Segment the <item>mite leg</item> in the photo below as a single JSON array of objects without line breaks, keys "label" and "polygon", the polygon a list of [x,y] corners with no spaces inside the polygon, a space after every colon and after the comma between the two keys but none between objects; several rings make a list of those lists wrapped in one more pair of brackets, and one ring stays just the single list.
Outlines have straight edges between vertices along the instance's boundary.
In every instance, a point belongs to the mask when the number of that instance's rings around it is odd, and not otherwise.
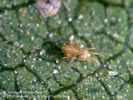
[{"label": "mite leg", "polygon": [[69,62],[68,64],[70,64],[76,60],[78,58],[76,57],[72,57],[72,58]]},{"label": "mite leg", "polygon": [[65,59],[69,59],[71,57],[67,56],[65,56],[61,58]]},{"label": "mite leg", "polygon": [[90,52],[94,55],[99,55],[103,57],[104,55],[100,53],[96,52]]},{"label": "mite leg", "polygon": [[99,61],[94,58],[90,57],[86,60],[90,61],[92,60],[95,61],[98,65],[99,63]]},{"label": "mite leg", "polygon": [[91,51],[96,50],[96,48],[86,48]]}]

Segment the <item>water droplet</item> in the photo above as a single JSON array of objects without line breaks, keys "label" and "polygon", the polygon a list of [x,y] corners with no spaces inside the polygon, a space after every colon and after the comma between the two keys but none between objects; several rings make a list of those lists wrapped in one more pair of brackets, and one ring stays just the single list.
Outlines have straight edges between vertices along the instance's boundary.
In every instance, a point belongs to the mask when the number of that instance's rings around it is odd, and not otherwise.
[{"label": "water droplet", "polygon": [[6,81],[2,81],[2,83],[3,85],[7,83]]},{"label": "water droplet", "polygon": [[35,67],[33,66],[35,65],[31,65],[31,68]]},{"label": "water droplet", "polygon": [[39,57],[39,61],[42,61],[41,57],[40,59]]},{"label": "water droplet", "polygon": [[72,22],[72,18],[69,18],[68,21],[71,22]]},{"label": "water droplet", "polygon": [[32,42],[35,38],[33,35],[31,38]]},{"label": "water droplet", "polygon": [[107,31],[108,36],[111,32],[109,31]]},{"label": "water droplet", "polygon": [[17,74],[18,73],[15,69],[14,73]]},{"label": "water droplet", "polygon": [[93,17],[94,15],[95,17],[96,13],[93,9],[92,14]]},{"label": "water droplet", "polygon": [[4,64],[4,66],[7,66],[7,64]]},{"label": "water droplet", "polygon": [[41,25],[37,24],[35,25],[38,27]]},{"label": "water droplet", "polygon": [[59,61],[60,60],[56,59],[56,63],[59,63]]},{"label": "water droplet", "polygon": [[115,17],[111,17],[111,21],[114,22],[116,22],[116,18]]},{"label": "water droplet", "polygon": [[33,100],[37,100],[34,96],[33,99]]},{"label": "water droplet", "polygon": [[113,86],[110,85],[107,87],[111,88]]},{"label": "water droplet", "polygon": [[122,22],[122,18],[118,18],[118,22]]},{"label": "water droplet", "polygon": [[49,62],[46,63],[49,67],[50,63]]},{"label": "water droplet", "polygon": [[2,94],[5,95],[7,94],[6,91],[3,91]]},{"label": "water droplet", "polygon": [[80,21],[83,17],[83,15],[80,14],[78,18]]},{"label": "water droplet", "polygon": [[16,41],[14,44],[17,48],[18,47],[20,46],[19,42]]},{"label": "water droplet", "polygon": [[36,58],[33,58],[33,61],[36,61]]},{"label": "water droplet", "polygon": [[117,64],[120,64],[120,60],[117,60]]},{"label": "water droplet", "polygon": [[2,14],[0,14],[0,18],[2,18]]},{"label": "water droplet", "polygon": [[98,77],[98,74],[96,72],[95,76]]},{"label": "water droplet", "polygon": [[58,72],[59,71],[55,69],[54,71],[53,69],[53,74],[57,74]]},{"label": "water droplet", "polygon": [[108,75],[113,76],[119,75],[118,74],[118,72],[114,71],[110,71],[109,70]]},{"label": "water droplet", "polygon": [[108,19],[106,17],[104,20],[105,23],[108,23]]},{"label": "water droplet", "polygon": [[45,50],[41,50],[40,53],[40,55],[43,55],[45,52]]},{"label": "water droplet", "polygon": [[13,22],[8,23],[11,25],[13,25]]},{"label": "water droplet", "polygon": [[33,82],[36,82],[38,80],[35,78],[34,77]]},{"label": "water droplet", "polygon": [[23,48],[25,46],[22,44],[21,43],[20,48]]},{"label": "water droplet", "polygon": [[102,99],[105,99],[105,96],[102,96]]},{"label": "water droplet", "polygon": [[69,37],[69,41],[73,41],[74,39],[74,35],[72,35]]},{"label": "water droplet", "polygon": [[62,21],[58,20],[58,24],[61,24],[61,22]]},{"label": "water droplet", "polygon": [[19,24],[20,27],[23,27],[23,24]]},{"label": "water droplet", "polygon": [[24,60],[24,64],[26,61],[27,60]]},{"label": "water droplet", "polygon": [[116,38],[119,38],[119,36],[117,32],[115,32],[113,36]]},{"label": "water droplet", "polygon": [[87,69],[87,66],[85,64],[84,69]]},{"label": "water droplet", "polygon": [[[107,67],[107,64],[104,64],[103,67]],[[108,62],[107,61],[107,63],[108,63]]]},{"label": "water droplet", "polygon": [[126,64],[129,65],[131,63],[127,61]]},{"label": "water droplet", "polygon": [[49,36],[51,39],[53,37],[53,33],[50,33]]},{"label": "water droplet", "polygon": [[120,100],[122,100],[123,96],[117,95],[117,99]]}]

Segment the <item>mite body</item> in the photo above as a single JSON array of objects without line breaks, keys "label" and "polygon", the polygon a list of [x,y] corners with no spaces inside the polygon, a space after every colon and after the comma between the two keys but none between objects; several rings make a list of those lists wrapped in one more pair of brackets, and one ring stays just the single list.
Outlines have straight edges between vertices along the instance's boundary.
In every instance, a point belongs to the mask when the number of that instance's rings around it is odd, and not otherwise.
[{"label": "mite body", "polygon": [[36,6],[40,13],[44,18],[48,18],[47,17],[55,15],[58,11],[61,5],[61,1],[59,0],[36,0]]},{"label": "mite body", "polygon": [[82,61],[89,61],[93,60],[94,61],[98,64],[99,63],[98,60],[97,60],[91,56],[96,55],[102,55],[96,52],[94,52],[95,48],[85,48],[82,46],[77,44],[71,43],[67,43],[69,44],[66,44],[61,47],[62,51],[65,55],[67,57],[73,59],[71,60],[76,59],[78,59]]}]

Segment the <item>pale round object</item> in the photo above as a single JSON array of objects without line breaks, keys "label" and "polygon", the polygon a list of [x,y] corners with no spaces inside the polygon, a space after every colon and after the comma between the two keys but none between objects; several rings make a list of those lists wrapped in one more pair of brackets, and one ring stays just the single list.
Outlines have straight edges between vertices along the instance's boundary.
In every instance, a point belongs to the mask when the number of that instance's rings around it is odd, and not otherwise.
[{"label": "pale round object", "polygon": [[36,6],[42,16],[42,17],[47,18],[47,17],[52,16],[56,14],[57,14],[58,11],[61,5],[61,1],[59,0],[36,0]]}]

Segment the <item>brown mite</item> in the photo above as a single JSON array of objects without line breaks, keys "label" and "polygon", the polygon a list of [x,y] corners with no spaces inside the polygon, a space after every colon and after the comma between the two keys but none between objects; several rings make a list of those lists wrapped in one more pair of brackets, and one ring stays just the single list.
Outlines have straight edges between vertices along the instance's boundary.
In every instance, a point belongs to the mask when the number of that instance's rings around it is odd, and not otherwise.
[{"label": "brown mite", "polygon": [[62,51],[66,57],[71,58],[71,62],[72,61],[76,59],[83,61],[89,61],[93,60],[94,61],[98,64],[99,63],[97,59],[92,57],[94,55],[102,55],[100,53],[96,52],[94,52],[95,48],[85,48],[81,45],[75,44],[70,42],[70,43],[65,44],[61,47]]}]

